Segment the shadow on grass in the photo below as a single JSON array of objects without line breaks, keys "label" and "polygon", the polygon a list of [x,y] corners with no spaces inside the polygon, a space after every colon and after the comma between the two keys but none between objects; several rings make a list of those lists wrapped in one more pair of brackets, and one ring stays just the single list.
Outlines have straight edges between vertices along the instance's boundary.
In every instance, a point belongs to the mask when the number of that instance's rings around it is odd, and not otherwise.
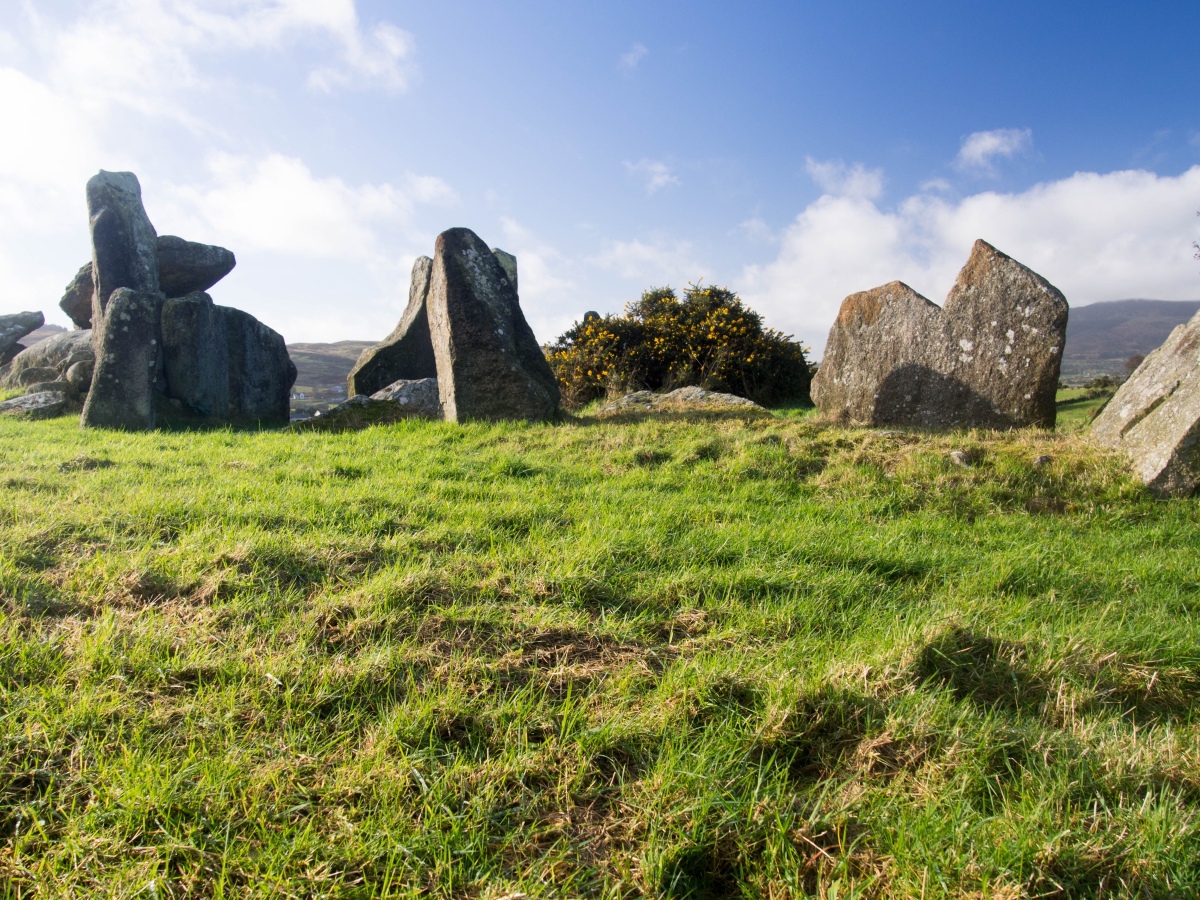
[{"label": "shadow on grass", "polygon": [[1026,648],[1021,644],[998,640],[960,628],[953,628],[939,636],[922,650],[914,667],[914,674],[922,684],[947,689],[960,701],[969,701],[981,707],[1013,710],[1038,708],[1046,697],[1048,688],[1045,683],[1030,671],[1026,663]]}]

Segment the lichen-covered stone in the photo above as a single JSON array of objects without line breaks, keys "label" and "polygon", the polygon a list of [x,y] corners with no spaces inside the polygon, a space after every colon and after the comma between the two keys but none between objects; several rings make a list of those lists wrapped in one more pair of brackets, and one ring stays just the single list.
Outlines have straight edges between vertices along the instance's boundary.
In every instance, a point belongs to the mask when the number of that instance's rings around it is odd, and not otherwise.
[{"label": "lichen-covered stone", "polygon": [[52,370],[58,375],[64,375],[69,367],[80,361],[95,361],[91,330],[62,332],[37,343],[22,352],[12,360],[8,381],[15,384],[25,370],[35,368]]},{"label": "lichen-covered stone", "polygon": [[155,293],[159,292],[157,236],[143,206],[139,181],[132,172],[101,172],[90,179],[87,186],[87,199],[93,250],[93,270],[94,284],[92,323],[94,327],[103,315],[112,292],[125,287],[137,293]]},{"label": "lichen-covered stone", "polygon": [[1094,439],[1103,445],[1123,450],[1131,459],[1135,473],[1154,493],[1164,497],[1190,495],[1200,483],[1200,313],[1187,323],[1176,328],[1162,346],[1150,353],[1104,408],[1093,423],[1091,432]]},{"label": "lichen-covered stone", "polygon": [[197,291],[183,297],[167,300],[162,307],[163,358],[168,397],[181,401],[191,413],[208,418],[225,418],[229,409],[229,365],[225,315],[205,292]]},{"label": "lichen-covered stone", "polygon": [[93,380],[83,411],[81,423],[89,427],[120,428],[130,430],[147,430],[155,427],[155,388],[161,337],[160,326],[162,299],[158,292],[141,292],[119,287],[109,296],[104,315],[99,317],[95,333],[96,362]]},{"label": "lichen-covered stone", "polygon": [[448,421],[524,419],[545,421],[558,415],[560,397],[557,382],[537,341],[520,310],[517,293],[496,256],[471,230],[457,227],[440,234],[436,243],[427,306],[443,415]]},{"label": "lichen-covered stone", "polygon": [[363,351],[347,379],[348,396],[371,395],[400,380],[419,380],[436,377],[437,371],[430,331],[426,304],[433,262],[429,257],[419,257],[414,264],[411,275],[408,304],[398,324],[391,334],[380,343]]},{"label": "lichen-covered stone", "polygon": [[0,403],[0,416],[4,416],[34,420],[52,418],[63,414],[67,408],[67,395],[62,392],[55,391],[24,395]]},{"label": "lichen-covered stone", "polygon": [[236,422],[264,425],[286,425],[289,421],[290,391],[298,373],[289,356],[283,337],[247,313],[236,309],[219,306],[215,308],[224,316],[228,366],[228,417]]},{"label": "lichen-covered stone", "polygon": [[491,248],[492,252],[500,263],[513,289],[519,293],[517,259],[514,255],[502,250],[498,248]]},{"label": "lichen-covered stone", "polygon": [[597,411],[602,415],[618,414],[636,412],[684,411],[688,410],[713,412],[728,410],[769,414],[764,408],[751,400],[727,393],[709,391],[697,386],[688,386],[664,393],[640,391],[627,394],[604,405]]},{"label": "lichen-covered stone", "polygon": [[189,294],[207,291],[228,274],[236,265],[235,255],[226,248],[189,241],[173,235],[158,236],[156,244],[159,272],[160,290],[169,298],[183,297]]},{"label": "lichen-covered stone", "polygon": [[417,380],[400,380],[369,396],[372,400],[394,402],[414,416],[430,418],[440,418],[440,405],[437,378],[426,378]]},{"label": "lichen-covered stone", "polygon": [[813,399],[826,417],[853,424],[931,427],[1054,427],[1055,399],[1068,314],[1067,300],[1048,281],[980,239],[941,309],[899,281],[846,298],[830,334],[822,362],[812,386]]}]

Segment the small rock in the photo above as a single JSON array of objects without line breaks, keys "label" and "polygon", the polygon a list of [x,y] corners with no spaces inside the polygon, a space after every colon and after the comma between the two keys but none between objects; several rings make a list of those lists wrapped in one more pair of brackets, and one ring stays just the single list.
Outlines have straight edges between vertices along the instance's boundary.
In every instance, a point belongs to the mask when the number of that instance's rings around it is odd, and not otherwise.
[{"label": "small rock", "polygon": [[73,364],[66,370],[65,379],[73,385],[79,394],[86,393],[90,388],[94,370],[94,359],[80,361]]},{"label": "small rock", "polygon": [[767,412],[764,408],[750,400],[730,394],[709,391],[697,386],[688,386],[663,394],[647,391],[639,391],[628,394],[603,406],[598,412],[604,414],[639,411],[694,409],[708,410],[737,409]]},{"label": "small rock", "polygon": [[31,385],[58,380],[59,374],[58,369],[46,367],[31,367],[12,373],[11,382],[20,387],[27,387]]},{"label": "small rock", "polygon": [[1033,462],[1034,467],[1039,468],[1044,468],[1052,463],[1052,457],[1045,455],[1040,455]]},{"label": "small rock", "polygon": [[438,390],[438,383],[436,377],[416,380],[399,380],[380,391],[369,396],[372,401],[393,401],[413,414],[433,418],[440,418],[440,408]]},{"label": "small rock", "polygon": [[954,465],[965,468],[972,466],[972,461],[971,457],[967,452],[960,450],[955,450],[949,453],[949,459]]},{"label": "small rock", "polygon": [[59,392],[43,392],[38,394],[25,395],[0,403],[0,415],[34,420],[52,418],[62,414],[67,408],[67,397],[65,393]]},{"label": "small rock", "polygon": [[74,399],[77,394],[76,388],[67,381],[49,381],[33,384],[28,386],[25,391],[25,395],[31,395],[49,392],[60,392],[65,394],[70,399]]}]

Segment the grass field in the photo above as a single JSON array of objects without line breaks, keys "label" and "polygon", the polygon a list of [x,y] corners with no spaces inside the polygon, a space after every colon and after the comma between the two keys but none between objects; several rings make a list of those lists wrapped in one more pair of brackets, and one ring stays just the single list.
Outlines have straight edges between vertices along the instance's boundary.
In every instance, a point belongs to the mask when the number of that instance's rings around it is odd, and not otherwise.
[{"label": "grass field", "polygon": [[[695,897],[1191,897],[1200,886],[1200,504],[1152,501],[1116,460],[1071,433],[962,433],[937,436],[824,427],[798,412],[788,417],[675,417],[538,426],[409,422],[350,434],[237,432],[118,434],[79,430],[76,421],[0,422],[0,897]],[[948,461],[956,448],[972,455],[967,469]]]}]

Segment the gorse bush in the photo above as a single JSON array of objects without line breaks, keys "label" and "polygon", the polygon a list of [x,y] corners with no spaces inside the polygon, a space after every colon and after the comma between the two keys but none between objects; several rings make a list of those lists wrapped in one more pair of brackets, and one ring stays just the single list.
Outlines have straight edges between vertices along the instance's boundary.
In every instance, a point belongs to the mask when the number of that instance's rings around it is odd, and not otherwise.
[{"label": "gorse bush", "polygon": [[567,405],[579,406],[605,395],[613,396],[635,390],[668,390],[692,384],[749,398],[765,405],[807,399],[811,376],[804,348],[787,335],[763,326],[761,315],[747,308],[733,291],[723,288],[690,285],[681,300],[670,287],[650,289],[620,315],[599,316],[591,313],[558,338],[550,348],[550,360]]}]

